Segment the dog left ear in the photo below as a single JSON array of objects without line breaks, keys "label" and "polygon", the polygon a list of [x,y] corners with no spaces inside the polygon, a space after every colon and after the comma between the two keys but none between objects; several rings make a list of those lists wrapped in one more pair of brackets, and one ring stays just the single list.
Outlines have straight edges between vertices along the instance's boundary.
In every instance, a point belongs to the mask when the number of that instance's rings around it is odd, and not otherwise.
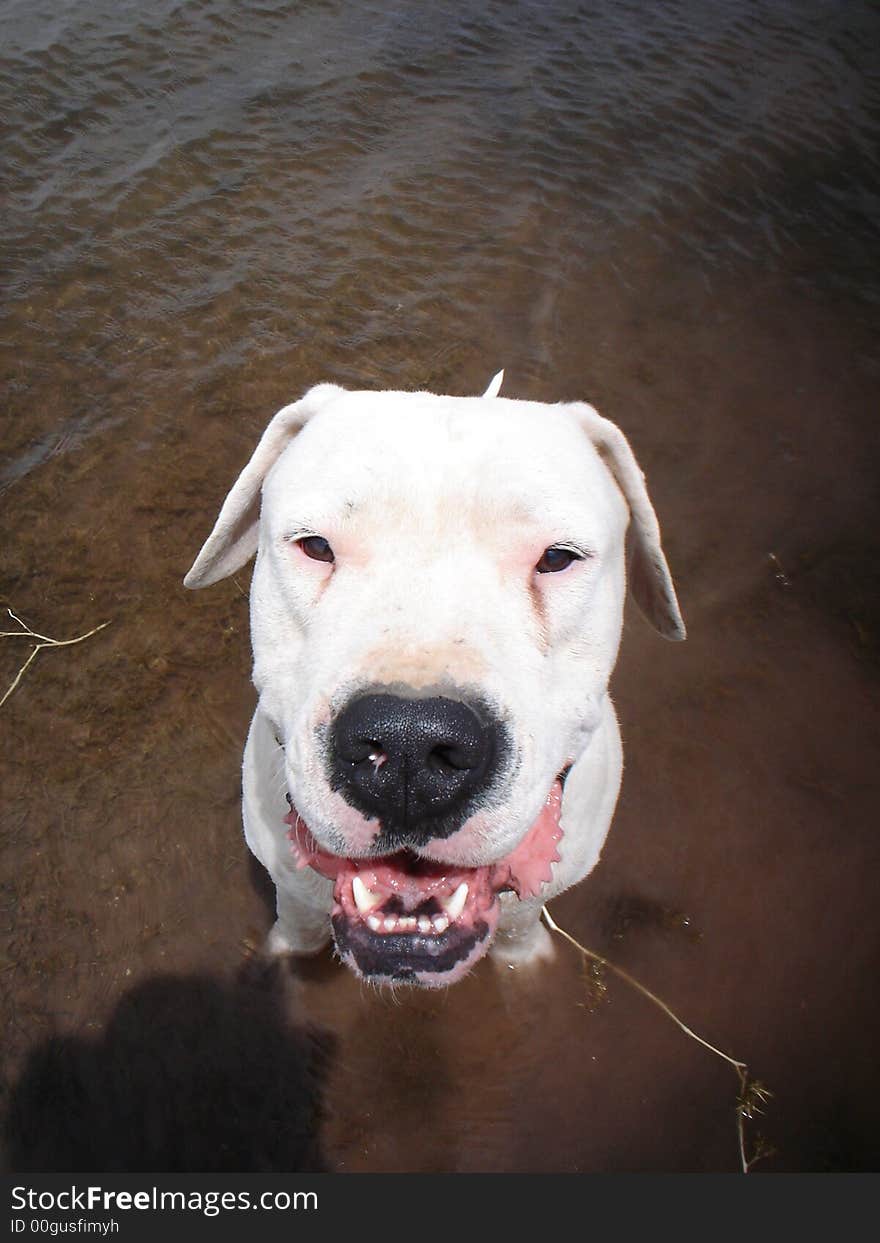
[{"label": "dog left ear", "polygon": [[343,390],[333,384],[321,384],[312,388],[298,401],[279,410],[267,427],[252,456],[225,499],[214,527],[183,582],[186,587],[193,589],[209,586],[239,570],[257,551],[261,489],[267,473],[302,426],[329,400]]},{"label": "dog left ear", "polygon": [[573,407],[593,443],[627,500],[631,516],[627,537],[629,583],[633,596],[646,618],[663,637],[672,640],[685,640],[686,633],[671,576],[661,544],[659,524],[647,491],[644,476],[624,435],[618,427],[585,403],[576,403]]}]

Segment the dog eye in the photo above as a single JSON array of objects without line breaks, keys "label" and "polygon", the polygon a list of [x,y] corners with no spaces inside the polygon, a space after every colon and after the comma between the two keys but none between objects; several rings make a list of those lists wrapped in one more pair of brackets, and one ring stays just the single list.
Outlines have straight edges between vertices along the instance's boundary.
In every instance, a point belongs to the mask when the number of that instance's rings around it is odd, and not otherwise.
[{"label": "dog eye", "polygon": [[579,555],[570,549],[556,546],[546,548],[535,568],[538,573],[555,573],[567,569],[573,561],[581,559]]},{"label": "dog eye", "polygon": [[332,563],[335,559],[333,551],[327,540],[319,536],[307,536],[296,541],[306,556],[317,561]]}]

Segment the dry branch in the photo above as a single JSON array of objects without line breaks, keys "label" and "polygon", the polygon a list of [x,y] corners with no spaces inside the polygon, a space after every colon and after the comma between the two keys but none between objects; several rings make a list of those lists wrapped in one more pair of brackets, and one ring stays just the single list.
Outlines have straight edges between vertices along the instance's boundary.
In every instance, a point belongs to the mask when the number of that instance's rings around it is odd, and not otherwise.
[{"label": "dry branch", "polygon": [[681,1020],[665,1002],[622,968],[579,942],[555,922],[545,904],[541,913],[549,929],[566,939],[587,960],[611,971],[658,1007],[689,1037],[729,1064],[736,1072],[740,1086],[736,1108],[737,1136],[742,1173],[747,1173],[756,1162],[771,1155],[773,1151],[760,1136],[756,1137],[754,1149],[750,1157],[746,1152],[745,1119],[751,1120],[763,1112],[762,1105],[773,1095],[764,1084],[750,1076],[747,1064],[729,1056],[698,1035]]},{"label": "dry branch", "polygon": [[103,623],[84,634],[68,640],[58,640],[39,634],[32,629],[7,606],[7,613],[22,629],[12,631],[0,632],[0,638],[30,638],[38,641],[0,700],[0,707],[2,707],[21,681],[26,671],[41,650],[48,648],[64,647],[79,643],[90,637],[109,625],[109,621]]}]

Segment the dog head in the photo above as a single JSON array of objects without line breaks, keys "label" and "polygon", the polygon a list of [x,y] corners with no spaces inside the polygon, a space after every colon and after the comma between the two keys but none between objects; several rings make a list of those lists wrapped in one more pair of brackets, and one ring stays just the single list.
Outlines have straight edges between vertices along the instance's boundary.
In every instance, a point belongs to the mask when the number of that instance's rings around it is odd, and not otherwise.
[{"label": "dog head", "polygon": [[621,431],[585,403],[550,405],[497,397],[497,386],[480,399],[422,393],[353,392],[322,384],[276,414],[230,494],[185,583],[200,588],[235,572],[257,553],[250,598],[255,680],[262,711],[284,750],[292,845],[300,861],[335,879],[334,931],[341,954],[363,975],[446,984],[459,975],[488,947],[497,921],[499,891],[536,896],[556,856],[563,776],[585,750],[598,723],[619,646],[628,548],[630,590],[649,620],[668,639],[684,638],[684,629],[644,478]]}]

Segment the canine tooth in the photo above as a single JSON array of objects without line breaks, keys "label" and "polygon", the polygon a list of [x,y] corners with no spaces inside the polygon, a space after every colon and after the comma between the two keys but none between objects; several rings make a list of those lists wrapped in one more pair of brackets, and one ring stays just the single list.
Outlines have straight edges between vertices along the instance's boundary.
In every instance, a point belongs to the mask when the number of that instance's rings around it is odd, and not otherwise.
[{"label": "canine tooth", "polygon": [[371,913],[367,918],[367,923],[371,930],[375,932],[378,932],[382,926],[382,920],[377,916]]},{"label": "canine tooth", "polygon": [[369,890],[361,879],[359,875],[355,875],[352,881],[352,892],[355,903],[360,912],[366,914],[382,902],[382,897]]},{"label": "canine tooth", "polygon": [[437,933],[441,933],[445,932],[449,925],[449,918],[445,915],[434,916],[432,922],[434,928]]},{"label": "canine tooth", "polygon": [[453,922],[458,918],[462,911],[466,902],[468,894],[468,886],[466,882],[462,882],[448,899],[441,899],[441,904],[449,918],[449,922]]}]

